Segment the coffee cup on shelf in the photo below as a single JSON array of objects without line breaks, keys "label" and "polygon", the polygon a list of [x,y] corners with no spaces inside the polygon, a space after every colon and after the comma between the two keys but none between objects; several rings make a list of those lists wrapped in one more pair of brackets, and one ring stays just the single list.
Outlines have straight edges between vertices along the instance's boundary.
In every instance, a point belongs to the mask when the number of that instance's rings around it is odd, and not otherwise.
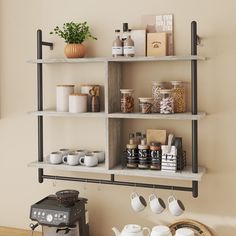
[{"label": "coffee cup on shelf", "polygon": [[172,195],[168,197],[169,210],[172,215],[175,216],[179,216],[184,213],[185,209],[185,208],[182,202],[174,197],[173,195]]},{"label": "coffee cup on shelf", "polygon": [[85,154],[85,156],[80,157],[79,162],[81,165],[89,167],[93,167],[98,165],[98,158],[90,153],[86,153],[88,154]]},{"label": "coffee cup on shelf", "polygon": [[77,153],[79,157],[81,157],[85,156],[86,152],[87,153],[89,152],[86,150],[76,150],[75,152]]},{"label": "coffee cup on shelf", "polygon": [[58,164],[62,163],[62,153],[60,152],[51,152],[47,159],[48,159],[48,162],[52,164]]},{"label": "coffee cup on shelf", "polygon": [[132,209],[136,212],[140,212],[140,211],[144,210],[147,205],[146,201],[145,200],[142,196],[140,196],[135,192],[133,192],[130,196]]},{"label": "coffee cup on shelf", "polygon": [[105,153],[102,151],[93,151],[92,154],[93,156],[97,157],[98,161],[98,163],[103,163],[105,160]]},{"label": "coffee cup on shelf", "polygon": [[76,152],[72,152],[62,158],[63,159],[63,163],[68,164],[66,165],[74,166],[79,164],[79,157],[77,153]]},{"label": "coffee cup on shelf", "polygon": [[163,212],[164,211],[166,207],[164,201],[160,198],[154,194],[151,194],[149,197],[149,201],[150,207],[153,213],[159,214]]},{"label": "coffee cup on shelf", "polygon": [[59,152],[63,153],[62,154],[62,157],[68,155],[70,153],[70,149],[64,148],[60,149],[59,148]]}]

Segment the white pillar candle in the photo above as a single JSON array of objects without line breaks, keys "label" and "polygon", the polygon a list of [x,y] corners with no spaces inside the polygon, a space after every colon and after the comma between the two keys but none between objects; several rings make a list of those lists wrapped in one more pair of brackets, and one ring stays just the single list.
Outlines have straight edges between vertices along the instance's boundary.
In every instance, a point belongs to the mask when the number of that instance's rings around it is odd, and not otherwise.
[{"label": "white pillar candle", "polygon": [[74,93],[75,94],[70,94],[69,97],[69,112],[76,113],[88,112],[87,111],[87,96],[86,94]]},{"label": "white pillar candle", "polygon": [[61,112],[68,112],[69,110],[69,95],[74,93],[74,86],[76,85],[57,85],[56,90],[56,111]]}]

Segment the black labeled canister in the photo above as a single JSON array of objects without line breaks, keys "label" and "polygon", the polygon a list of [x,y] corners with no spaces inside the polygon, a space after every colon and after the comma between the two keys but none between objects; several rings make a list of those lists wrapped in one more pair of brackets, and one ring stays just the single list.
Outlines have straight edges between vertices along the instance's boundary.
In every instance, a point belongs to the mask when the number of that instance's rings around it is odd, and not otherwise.
[{"label": "black labeled canister", "polygon": [[150,169],[155,170],[161,170],[161,143],[157,142],[152,142],[150,146],[150,150],[151,162]]},{"label": "black labeled canister", "polygon": [[126,152],[127,164],[127,168],[137,168],[138,166],[138,152],[137,145],[135,144],[127,144],[126,147]]}]

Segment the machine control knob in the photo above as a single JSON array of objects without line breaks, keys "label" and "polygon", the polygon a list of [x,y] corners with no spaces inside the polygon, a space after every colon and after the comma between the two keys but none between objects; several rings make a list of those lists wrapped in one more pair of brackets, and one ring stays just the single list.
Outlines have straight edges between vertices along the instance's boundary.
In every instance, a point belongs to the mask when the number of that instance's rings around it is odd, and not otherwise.
[{"label": "machine control knob", "polygon": [[54,217],[50,214],[49,213],[46,217],[47,222],[52,222],[53,218]]}]

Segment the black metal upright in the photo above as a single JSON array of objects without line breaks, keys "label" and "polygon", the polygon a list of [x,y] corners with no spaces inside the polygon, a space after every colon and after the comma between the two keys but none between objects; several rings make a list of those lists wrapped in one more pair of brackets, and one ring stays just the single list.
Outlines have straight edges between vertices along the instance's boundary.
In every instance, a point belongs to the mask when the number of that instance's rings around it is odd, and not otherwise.
[{"label": "black metal upright", "polygon": [[[37,109],[38,111],[42,111],[43,109],[43,64],[41,63],[37,63]],[[42,116],[38,116],[38,161],[41,162],[43,161],[43,118]],[[43,43],[42,36],[42,32],[41,30],[37,30],[37,60],[42,59],[42,49],[43,45],[48,46],[50,46],[51,49],[53,45],[52,43],[44,42]],[[43,181],[43,170],[44,169],[40,168],[38,170],[38,179],[39,183],[42,183]]]},{"label": "black metal upright", "polygon": [[[198,111],[197,96],[197,60],[191,60],[191,99],[192,115],[196,115]],[[192,172],[194,173],[198,173],[198,121],[193,119],[192,124]],[[197,55],[197,23],[194,21],[192,21],[191,26],[191,55]],[[198,181],[192,181],[192,194],[195,199],[198,195]]]}]

